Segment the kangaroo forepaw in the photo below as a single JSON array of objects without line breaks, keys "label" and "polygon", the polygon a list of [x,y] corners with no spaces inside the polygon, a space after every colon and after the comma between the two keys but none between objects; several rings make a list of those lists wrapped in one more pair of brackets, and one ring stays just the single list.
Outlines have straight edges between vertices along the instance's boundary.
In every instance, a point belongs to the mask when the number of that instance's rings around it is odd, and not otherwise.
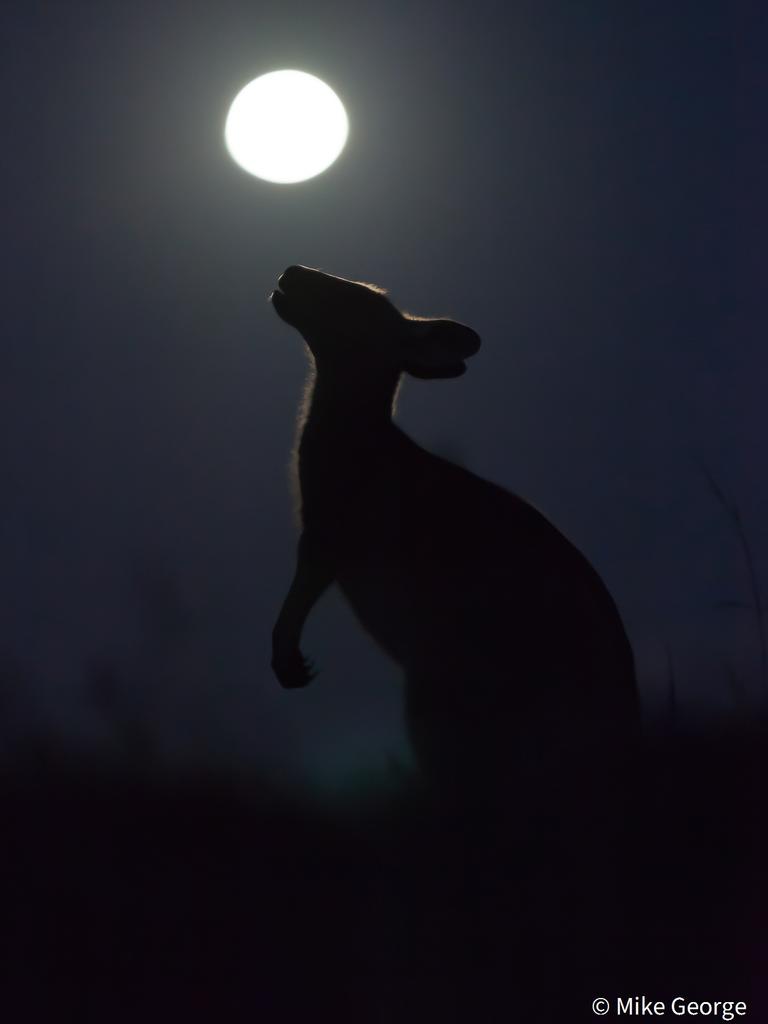
[{"label": "kangaroo forepaw", "polygon": [[286,651],[277,651],[273,653],[272,668],[282,687],[289,689],[305,687],[316,677],[317,673],[312,662],[306,659],[297,647]]}]

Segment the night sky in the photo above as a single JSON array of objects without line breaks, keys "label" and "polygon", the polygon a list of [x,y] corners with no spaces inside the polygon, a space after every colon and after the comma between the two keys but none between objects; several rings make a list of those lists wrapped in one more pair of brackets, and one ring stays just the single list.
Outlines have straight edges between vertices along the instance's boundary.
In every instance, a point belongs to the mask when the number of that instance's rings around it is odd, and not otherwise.
[{"label": "night sky", "polygon": [[[201,762],[330,782],[405,758],[397,669],[374,650],[334,592],[310,618],[303,646],[323,671],[310,690],[282,692],[269,671],[270,630],[293,569],[295,533],[287,469],[306,361],[301,339],[276,318],[266,298],[283,268],[296,262],[387,287],[395,304],[418,314],[451,316],[477,329],[484,344],[463,380],[404,383],[398,420],[418,441],[533,501],[588,555],[617,599],[634,645],[645,706],[653,716],[667,700],[666,650],[672,650],[681,713],[727,715],[740,701],[751,715],[763,704],[756,633],[749,609],[717,605],[750,600],[739,542],[700,468],[705,465],[741,512],[759,575],[768,582],[768,489],[763,471],[766,371],[765,339],[766,23],[739,3],[477,2],[471,4],[308,2],[25,3],[5,4],[2,12],[3,252],[0,556],[1,745],[8,751],[34,737],[107,753],[131,727],[168,763]],[[351,126],[347,149],[325,174],[295,186],[267,184],[243,172],[224,150],[223,125],[230,102],[248,80],[280,67],[306,70],[331,84],[346,106]]]}]

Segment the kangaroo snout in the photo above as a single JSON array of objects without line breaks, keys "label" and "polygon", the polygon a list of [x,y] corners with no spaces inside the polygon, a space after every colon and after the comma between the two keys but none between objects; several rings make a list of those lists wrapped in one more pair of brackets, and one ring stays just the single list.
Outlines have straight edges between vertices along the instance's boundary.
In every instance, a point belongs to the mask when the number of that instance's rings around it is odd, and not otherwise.
[{"label": "kangaroo snout", "polygon": [[290,265],[278,278],[278,288],[285,292],[296,286],[297,281],[308,274],[318,273],[309,268],[299,265]]},{"label": "kangaroo snout", "polygon": [[306,280],[306,276],[315,273],[308,268],[298,265],[291,265],[278,276],[276,289],[270,294],[269,298],[279,317],[290,326],[298,326],[295,316],[301,312],[296,303],[306,299],[305,290],[302,286],[302,279]]},{"label": "kangaroo snout", "polygon": [[301,265],[291,265],[278,276],[276,289],[270,294],[270,300],[281,319],[290,325],[301,329],[301,325],[308,326],[318,320],[318,316],[327,315],[329,306],[333,304],[336,292],[335,285],[347,283],[341,279],[335,278],[318,270]]}]

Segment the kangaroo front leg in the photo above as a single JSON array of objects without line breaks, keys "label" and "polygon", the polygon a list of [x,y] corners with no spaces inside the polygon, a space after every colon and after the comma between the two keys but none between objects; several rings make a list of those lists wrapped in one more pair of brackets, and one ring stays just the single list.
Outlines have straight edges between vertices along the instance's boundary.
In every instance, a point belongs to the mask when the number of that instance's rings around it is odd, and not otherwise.
[{"label": "kangaroo front leg", "polygon": [[272,668],[282,686],[286,688],[299,688],[307,685],[316,674],[301,652],[300,643],[303,626],[316,601],[333,581],[335,574],[330,560],[319,545],[313,542],[305,531],[299,540],[297,565],[294,577],[273,630],[272,639]]}]

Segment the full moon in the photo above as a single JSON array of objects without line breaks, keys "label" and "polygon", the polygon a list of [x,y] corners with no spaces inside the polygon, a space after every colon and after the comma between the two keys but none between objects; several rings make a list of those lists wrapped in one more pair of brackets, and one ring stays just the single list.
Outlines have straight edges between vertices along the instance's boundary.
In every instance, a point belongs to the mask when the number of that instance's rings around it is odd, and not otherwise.
[{"label": "full moon", "polygon": [[348,121],[345,109],[335,92],[325,83],[312,75],[296,70],[281,70],[262,75],[249,83],[237,94],[229,109],[224,132],[227,149],[235,161],[246,171],[267,181],[285,184],[298,182],[314,177],[329,167],[343,150],[348,134]]}]

